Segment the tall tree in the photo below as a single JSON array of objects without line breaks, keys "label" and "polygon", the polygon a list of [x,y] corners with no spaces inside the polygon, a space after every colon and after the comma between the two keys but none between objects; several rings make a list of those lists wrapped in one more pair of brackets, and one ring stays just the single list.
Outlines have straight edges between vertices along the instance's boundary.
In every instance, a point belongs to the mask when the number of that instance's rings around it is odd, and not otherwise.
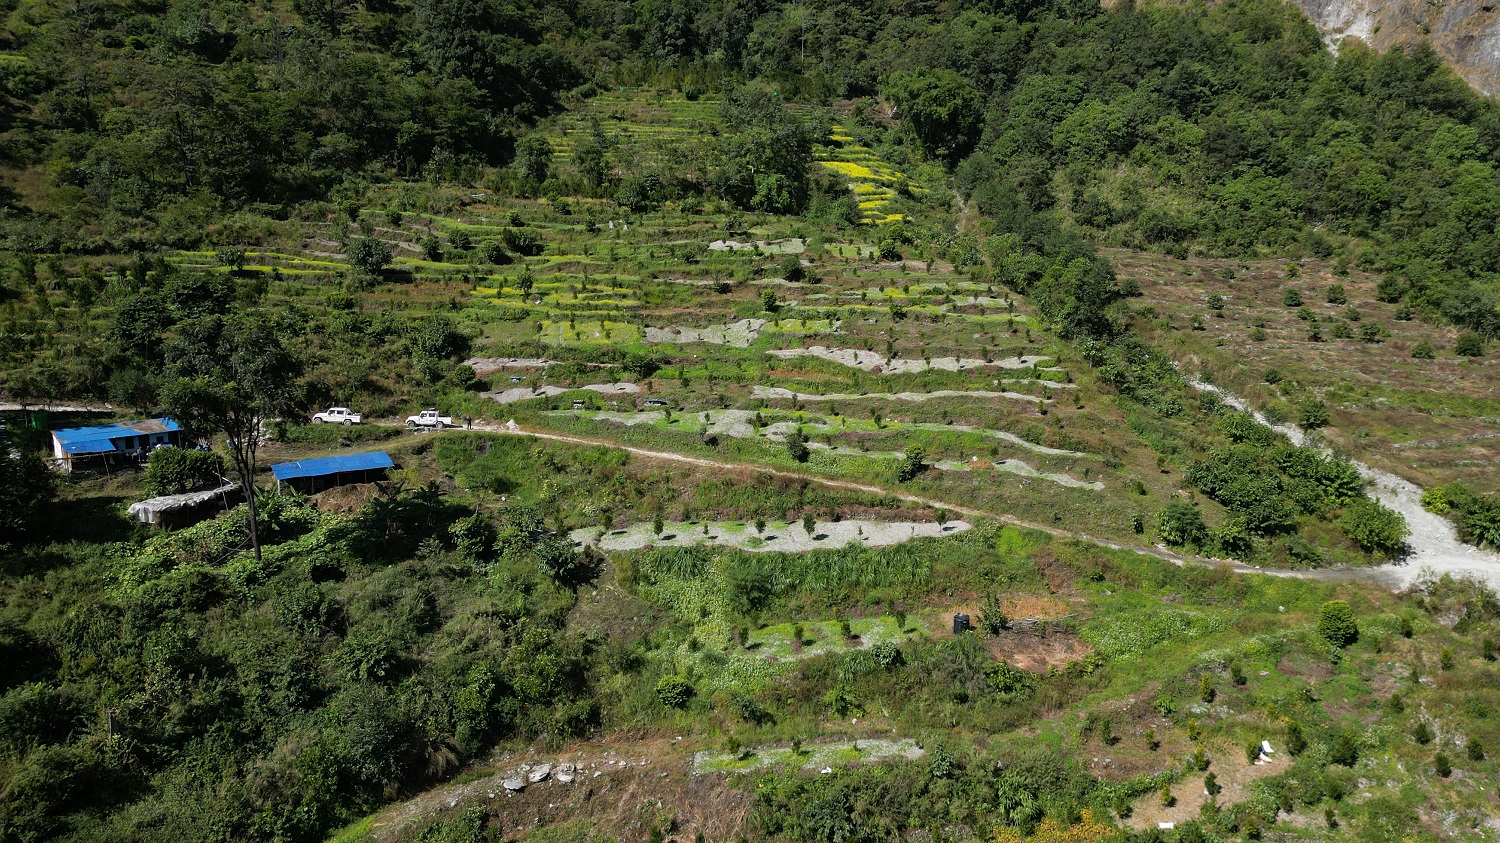
[{"label": "tall tree", "polygon": [[249,509],[249,533],[254,556],[260,559],[255,478],[258,467],[258,451],[266,422],[298,409],[297,390],[298,361],[285,347],[264,313],[252,312],[238,314],[228,322],[219,340],[218,354],[211,358],[196,356],[176,373],[177,377],[165,390],[163,402],[168,413],[191,430],[221,432],[226,438],[230,456]]}]

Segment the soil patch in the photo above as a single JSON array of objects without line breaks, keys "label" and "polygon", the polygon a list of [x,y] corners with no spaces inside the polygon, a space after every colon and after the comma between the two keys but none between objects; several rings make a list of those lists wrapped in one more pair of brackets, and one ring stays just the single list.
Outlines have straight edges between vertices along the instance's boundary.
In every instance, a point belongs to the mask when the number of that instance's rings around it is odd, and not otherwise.
[{"label": "soil patch", "polygon": [[[1243,752],[1226,745],[1215,745],[1208,749],[1210,760],[1209,771],[1213,772],[1222,791],[1215,797],[1220,806],[1230,806],[1251,797],[1251,787],[1255,781],[1282,773],[1290,767],[1290,759],[1285,752],[1274,752],[1268,762],[1252,765],[1245,762]],[[1160,823],[1182,823],[1199,818],[1201,806],[1210,798],[1204,791],[1205,773],[1194,773],[1171,787],[1174,805],[1164,808],[1157,793],[1144,797],[1135,804],[1132,815],[1123,823],[1134,831],[1159,827]]]},{"label": "soil patch", "polygon": [[322,511],[347,514],[354,512],[362,508],[379,494],[379,489],[376,483],[353,484],[332,488],[310,496],[310,500]]}]

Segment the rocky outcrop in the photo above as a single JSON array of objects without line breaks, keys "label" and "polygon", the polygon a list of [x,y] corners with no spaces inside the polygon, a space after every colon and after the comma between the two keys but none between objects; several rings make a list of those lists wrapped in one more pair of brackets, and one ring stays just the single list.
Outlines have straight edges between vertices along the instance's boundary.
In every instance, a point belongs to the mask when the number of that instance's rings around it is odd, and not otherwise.
[{"label": "rocky outcrop", "polygon": [[1317,26],[1334,50],[1347,38],[1358,38],[1375,49],[1383,51],[1428,40],[1442,57],[1477,90],[1491,96],[1500,95],[1500,0],[1297,0],[1298,4]]}]

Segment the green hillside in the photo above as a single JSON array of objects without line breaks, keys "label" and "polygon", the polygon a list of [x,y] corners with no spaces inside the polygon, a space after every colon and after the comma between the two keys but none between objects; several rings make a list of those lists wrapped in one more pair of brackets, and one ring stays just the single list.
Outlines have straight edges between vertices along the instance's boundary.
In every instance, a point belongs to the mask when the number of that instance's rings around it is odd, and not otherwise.
[{"label": "green hillside", "polygon": [[[1348,41],[1333,55],[1294,7],[1260,0],[1201,5],[805,2],[516,2],[0,2],[0,525],[0,841],[969,840],[1022,841],[1487,840],[1495,836],[1493,674],[1500,628],[1490,560],[1500,546],[1494,344],[1500,333],[1500,113],[1421,47],[1379,55]],[[166,414],[208,449],[55,472],[48,430]],[[383,481],[303,495],[272,482],[269,464],[380,449],[398,464]],[[250,494],[226,514],[172,530],[139,525],[128,504],[224,477]],[[415,431],[401,420],[431,406],[472,430]],[[305,422],[330,405],[363,412],[358,428]],[[1398,495],[1367,466],[1416,484]]]}]

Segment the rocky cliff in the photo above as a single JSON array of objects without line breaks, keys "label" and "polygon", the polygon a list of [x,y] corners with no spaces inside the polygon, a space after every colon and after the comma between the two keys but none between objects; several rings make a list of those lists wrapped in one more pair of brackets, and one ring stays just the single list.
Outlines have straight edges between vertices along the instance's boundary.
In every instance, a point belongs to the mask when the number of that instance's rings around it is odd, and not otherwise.
[{"label": "rocky cliff", "polygon": [[1500,93],[1500,7],[1500,0],[1295,0],[1319,28],[1332,47],[1336,48],[1345,38],[1356,37],[1382,51],[1427,39],[1444,58],[1476,89],[1492,97]]}]

